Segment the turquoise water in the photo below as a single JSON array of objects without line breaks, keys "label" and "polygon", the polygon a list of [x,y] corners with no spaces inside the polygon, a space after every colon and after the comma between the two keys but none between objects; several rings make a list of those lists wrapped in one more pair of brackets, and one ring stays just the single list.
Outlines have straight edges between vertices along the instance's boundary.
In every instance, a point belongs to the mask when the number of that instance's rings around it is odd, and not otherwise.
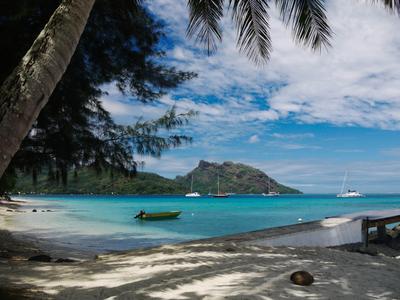
[{"label": "turquoise water", "polygon": [[[333,195],[284,195],[274,198],[251,195],[235,195],[229,198],[218,199],[206,197],[196,198],[186,198],[182,196],[143,196],[53,195],[41,196],[17,197],[33,201],[35,207],[39,209],[39,213],[31,213],[31,206],[27,213],[18,215],[16,219],[17,226],[23,230],[76,247],[92,249],[97,251],[114,250],[120,250],[164,244],[249,231],[297,223],[299,218],[308,221],[321,219],[325,217],[360,211],[396,208],[400,208],[400,195],[369,195],[364,198],[345,199],[337,198]],[[141,209],[150,212],[177,210],[181,210],[182,214],[179,219],[158,221],[143,221],[132,218]],[[54,212],[41,212],[42,209],[50,209]]]}]

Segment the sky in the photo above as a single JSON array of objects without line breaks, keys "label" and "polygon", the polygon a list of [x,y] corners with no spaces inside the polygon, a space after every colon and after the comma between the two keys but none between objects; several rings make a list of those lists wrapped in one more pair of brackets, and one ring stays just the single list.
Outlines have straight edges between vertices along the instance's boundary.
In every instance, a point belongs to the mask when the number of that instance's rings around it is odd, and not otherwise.
[{"label": "sky", "polygon": [[183,70],[196,72],[198,77],[183,84],[154,103],[145,105],[120,94],[112,84],[104,87],[109,93],[101,99],[104,106],[118,123],[125,124],[133,123],[141,116],[148,118],[157,118],[174,104],[181,113],[193,109],[200,113],[180,132],[193,137],[193,143],[164,153],[160,159],[149,157],[137,157],[145,162],[144,171],[156,172],[170,178],[185,174],[194,168],[201,159],[216,162],[232,161],[248,164],[265,172],[280,182],[308,193],[339,193],[344,173],[348,171],[348,187],[367,193],[400,193],[400,18],[381,7],[362,0],[328,0],[326,5],[329,22],[334,32],[331,49],[315,52],[294,43],[290,30],[283,25],[275,7],[271,5],[271,30],[273,49],[270,61],[263,67],[256,66],[236,49],[236,34],[228,14],[223,20],[223,39],[214,55],[208,56],[204,50],[186,37],[186,27],[188,22],[186,1],[166,0],[154,0],[147,3],[149,10],[165,23],[166,41],[163,45],[167,53],[166,62]]}]

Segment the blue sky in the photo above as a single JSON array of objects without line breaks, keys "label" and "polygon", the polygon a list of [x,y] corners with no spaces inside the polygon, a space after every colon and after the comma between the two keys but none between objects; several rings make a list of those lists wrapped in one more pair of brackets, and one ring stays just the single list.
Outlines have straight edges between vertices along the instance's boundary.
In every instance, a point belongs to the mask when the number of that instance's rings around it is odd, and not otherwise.
[{"label": "blue sky", "polygon": [[200,159],[219,162],[230,160],[249,164],[262,170],[280,182],[298,188],[305,192],[325,193],[339,192],[344,171],[349,169],[349,185],[365,193],[378,192],[400,192],[400,87],[400,18],[390,14],[381,7],[363,1],[333,0],[327,1],[327,12],[334,35],[331,50],[314,53],[294,43],[289,30],[283,26],[274,7],[271,10],[271,27],[273,50],[270,62],[263,68],[256,67],[237,51],[235,44],[235,32],[228,17],[223,20],[224,36],[217,53],[208,57],[203,50],[185,37],[188,15],[185,1],[167,0],[155,0],[148,3],[149,9],[166,24],[167,40],[167,60],[169,64],[198,73],[199,77],[184,84],[155,103],[145,105],[125,98],[111,85],[105,87],[110,95],[103,97],[103,105],[110,111],[117,122],[127,124],[135,121],[139,117],[156,118],[174,104],[180,111],[195,110],[200,113],[182,132],[195,138],[192,145],[166,152],[161,159],[140,157],[145,163],[144,171],[153,171],[168,177],[185,174],[197,165]]}]

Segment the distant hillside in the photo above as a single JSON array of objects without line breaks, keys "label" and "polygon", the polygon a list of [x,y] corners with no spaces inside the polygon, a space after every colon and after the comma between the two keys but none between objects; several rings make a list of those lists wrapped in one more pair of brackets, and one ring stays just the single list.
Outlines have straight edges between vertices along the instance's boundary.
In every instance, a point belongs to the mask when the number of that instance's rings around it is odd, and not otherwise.
[{"label": "distant hillside", "polygon": [[36,186],[33,185],[31,176],[27,175],[20,175],[13,191],[15,193],[19,192],[26,193],[34,192],[37,193],[66,193],[78,194],[82,193],[105,194],[115,193],[120,194],[184,194],[190,191],[191,176],[194,175],[194,190],[204,194],[211,192],[217,193],[217,176],[219,173],[221,191],[226,192],[232,192],[240,194],[259,194],[268,191],[268,185],[271,184],[271,191],[276,191],[286,194],[294,194],[302,192],[280,184],[273,179],[268,177],[264,172],[249,166],[243,164],[230,162],[224,162],[223,164],[211,163],[204,161],[200,161],[198,166],[193,170],[184,176],[177,176],[175,180],[166,178],[153,173],[140,172],[132,178],[127,177],[115,171],[112,179],[108,170],[98,174],[90,168],[84,168],[78,171],[78,176],[74,177],[72,170],[69,174],[68,186],[64,186],[53,181],[49,181],[47,177],[47,172],[42,172],[38,177]]},{"label": "distant hillside", "polygon": [[78,176],[74,178],[72,170],[69,174],[69,180],[67,186],[48,181],[46,171],[38,176],[38,181],[36,186],[33,185],[31,176],[25,175],[18,178],[14,192],[21,192],[28,193],[32,192],[41,193],[83,193],[106,194],[114,193],[123,194],[182,194],[186,191],[183,186],[171,179],[168,179],[153,173],[140,172],[132,178],[127,177],[119,173],[115,174],[111,179],[110,172],[106,171],[100,174],[89,168],[83,168],[78,172]]},{"label": "distant hillside", "polygon": [[190,190],[190,185],[192,174],[194,179],[193,190],[204,194],[217,192],[217,179],[218,173],[220,178],[220,188],[221,192],[232,192],[240,194],[259,194],[264,192],[268,192],[268,187],[270,184],[270,191],[276,191],[285,194],[296,194],[301,193],[300,191],[283,185],[271,178],[263,172],[257,169],[247,165],[239,163],[225,162],[222,164],[206,162],[202,160],[196,168],[184,176],[177,176],[175,180],[179,183],[186,187],[187,190]]}]

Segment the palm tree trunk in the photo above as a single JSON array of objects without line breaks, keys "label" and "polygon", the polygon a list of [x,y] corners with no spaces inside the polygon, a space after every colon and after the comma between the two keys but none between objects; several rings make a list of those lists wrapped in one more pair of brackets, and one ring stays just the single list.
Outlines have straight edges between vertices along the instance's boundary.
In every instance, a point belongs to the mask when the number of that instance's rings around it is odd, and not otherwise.
[{"label": "palm tree trunk", "polygon": [[73,55],[87,21],[95,0],[63,0],[19,64],[5,81],[0,88],[0,179],[3,174],[27,134],[64,73]]}]

